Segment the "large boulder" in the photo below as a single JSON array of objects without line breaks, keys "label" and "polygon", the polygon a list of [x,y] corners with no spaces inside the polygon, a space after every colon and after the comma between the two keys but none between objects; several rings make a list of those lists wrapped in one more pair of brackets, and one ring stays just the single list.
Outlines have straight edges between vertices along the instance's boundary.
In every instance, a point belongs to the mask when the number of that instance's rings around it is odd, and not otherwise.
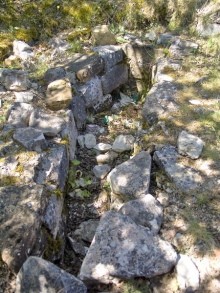
[{"label": "large boulder", "polygon": [[115,168],[109,173],[108,178],[111,188],[113,193],[119,195],[126,201],[139,198],[143,195],[148,193],[150,183],[151,163],[151,157],[148,152],[142,151],[135,156],[131,159],[121,164]]},{"label": "large boulder", "polygon": [[1,258],[13,272],[17,273],[22,265],[30,254],[34,246],[39,233],[46,207],[48,195],[42,186],[36,185],[27,185],[23,186],[18,186],[0,187],[0,221],[1,225],[0,234],[0,244]]},{"label": "large boulder", "polygon": [[47,88],[46,97],[45,103],[49,109],[55,111],[60,110],[66,108],[71,104],[72,100],[72,93],[71,84],[68,78],[64,78],[62,79],[56,80],[50,83]]},{"label": "large boulder", "polygon": [[107,211],[101,219],[93,240],[84,260],[80,271],[79,278],[87,284],[92,285],[98,283],[104,283],[106,284],[113,283],[118,279],[128,279],[136,277],[144,277],[148,278],[168,272],[175,265],[177,258],[177,254],[169,243],[160,239],[159,236],[155,236],[146,228],[137,224],[129,217],[125,215],[119,214],[113,211]]},{"label": "large boulder", "polygon": [[16,285],[16,293],[24,293],[22,292],[30,293],[35,292],[42,293],[46,292],[55,293],[59,292],[72,293],[72,292],[77,293],[86,293],[87,289],[83,283],[78,279],[72,275],[59,268],[53,264],[38,257],[31,256],[27,260],[23,265],[17,276]]}]

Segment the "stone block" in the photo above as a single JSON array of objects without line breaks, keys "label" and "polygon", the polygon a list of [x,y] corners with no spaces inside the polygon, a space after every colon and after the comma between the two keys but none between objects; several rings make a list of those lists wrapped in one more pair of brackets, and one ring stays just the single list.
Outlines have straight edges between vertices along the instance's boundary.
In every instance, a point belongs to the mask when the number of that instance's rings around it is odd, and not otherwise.
[{"label": "stone block", "polygon": [[25,72],[21,70],[6,69],[2,71],[1,78],[1,82],[4,87],[8,90],[15,91],[23,91],[27,90],[30,85],[30,82],[28,78],[28,74]]},{"label": "stone block", "polygon": [[18,128],[26,127],[29,125],[29,121],[31,114],[34,110],[33,106],[27,103],[15,102],[10,108],[8,112],[8,115],[7,122],[11,124],[13,127]]}]

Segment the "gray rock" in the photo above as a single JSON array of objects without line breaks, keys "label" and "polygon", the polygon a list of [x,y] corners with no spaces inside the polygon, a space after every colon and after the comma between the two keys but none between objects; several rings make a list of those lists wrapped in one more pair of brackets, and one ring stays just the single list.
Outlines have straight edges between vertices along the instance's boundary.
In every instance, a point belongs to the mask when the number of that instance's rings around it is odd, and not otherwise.
[{"label": "gray rock", "polygon": [[101,46],[110,45],[114,45],[117,43],[114,35],[109,29],[108,25],[97,25],[92,31],[92,42],[93,46]]},{"label": "gray rock", "polygon": [[0,211],[1,209],[0,218],[1,225],[0,234],[0,244],[1,258],[13,272],[17,273],[24,262],[30,254],[35,244],[42,222],[46,206],[48,196],[43,186],[31,185],[26,185],[22,186],[18,186],[0,187]]},{"label": "gray rock", "polygon": [[112,164],[114,160],[118,157],[118,153],[117,153],[113,151],[110,151],[104,154],[101,154],[96,156],[96,160],[98,164],[98,165],[107,164]]},{"label": "gray rock", "polygon": [[180,254],[178,256],[176,267],[177,278],[179,289],[184,290],[184,292],[190,293],[194,292],[199,289],[200,278],[198,269],[197,268],[189,256]]},{"label": "gray rock", "polygon": [[39,130],[29,127],[25,128],[17,128],[13,135],[13,139],[24,147],[28,150],[30,151],[32,150],[37,152],[41,152],[41,151],[46,149],[48,145],[48,144],[42,132]]},{"label": "gray rock", "polygon": [[15,91],[23,91],[27,90],[30,84],[27,73],[21,70],[20,70],[7,69],[3,70],[1,77],[1,82],[4,87],[8,90]]},{"label": "gray rock", "polygon": [[65,128],[66,124],[65,120],[57,116],[48,114],[45,112],[38,109],[37,109],[33,111],[30,117],[29,124],[29,126],[39,130],[42,131],[43,134],[47,136],[55,136]]},{"label": "gray rock", "polygon": [[111,92],[115,89],[117,88],[128,81],[128,67],[125,65],[115,65],[104,75],[101,78],[102,86],[104,95],[105,94],[107,94]]},{"label": "gray rock", "polygon": [[74,95],[73,98],[73,100],[70,106],[70,108],[73,113],[74,118],[76,122],[77,127],[78,129],[82,129],[85,127],[87,119],[87,116],[85,104],[84,100],[78,95]]},{"label": "gray rock", "polygon": [[178,38],[171,44],[171,45],[169,49],[169,56],[170,56],[174,59],[182,59],[186,56],[190,55],[190,54],[198,49],[198,44],[188,41],[182,40]]},{"label": "gray rock", "polygon": [[51,68],[47,70],[44,74],[44,78],[45,82],[47,85],[56,80],[58,80],[66,77],[66,73],[65,69],[58,67],[56,68]]},{"label": "gray rock", "polygon": [[106,94],[108,95],[103,96],[101,100],[100,100],[98,104],[94,105],[93,108],[94,109],[96,113],[104,111],[109,110],[109,109],[112,104],[112,96],[110,94]]},{"label": "gray rock", "polygon": [[99,220],[93,219],[86,221],[81,223],[79,227],[74,233],[75,236],[80,236],[81,239],[91,243],[95,234],[97,227],[99,223]]},{"label": "gray rock", "polygon": [[131,159],[121,164],[115,168],[109,173],[108,177],[108,181],[110,184],[113,193],[120,195],[124,200],[128,200],[140,198],[143,195],[148,193],[150,183],[151,161],[151,157],[148,152],[142,151],[135,156]]},{"label": "gray rock", "polygon": [[121,153],[121,152],[128,151],[132,150],[134,147],[134,142],[135,140],[133,136],[131,135],[119,135],[115,140],[112,146],[112,149],[113,151]]},{"label": "gray rock", "polygon": [[86,134],[85,133],[84,138],[85,147],[89,149],[94,148],[97,143],[96,141],[96,137],[92,134]]},{"label": "gray rock", "polygon": [[30,91],[26,91],[28,92],[14,92],[16,99],[15,101],[17,102],[26,103],[31,103],[33,101],[34,97],[32,92]]},{"label": "gray rock", "polygon": [[193,135],[186,132],[187,131],[182,131],[179,136],[177,141],[178,153],[182,155],[186,155],[193,159],[197,159],[201,155],[204,144],[202,140],[199,138]]},{"label": "gray rock", "polygon": [[96,165],[93,169],[93,172],[96,178],[102,179],[108,174],[110,170],[110,166],[106,164],[100,166]]},{"label": "gray rock", "polygon": [[60,110],[66,108],[71,104],[72,100],[72,94],[71,85],[68,78],[64,78],[62,79],[56,80],[50,83],[47,88],[46,95],[45,103],[49,109],[55,111]]},{"label": "gray rock", "polygon": [[81,86],[78,90],[84,101],[87,108],[90,108],[94,106],[100,102],[103,97],[103,93],[102,89],[101,80],[97,77],[95,77],[93,78],[85,84]]},{"label": "gray rock", "polygon": [[91,133],[95,135],[100,135],[98,134],[104,133],[104,128],[99,126],[100,125],[92,124],[87,124],[86,127],[86,131],[87,133]]},{"label": "gray rock", "polygon": [[27,103],[14,102],[8,112],[8,117],[7,122],[9,123],[16,128],[28,127],[30,116],[34,109],[33,106]]},{"label": "gray rock", "polygon": [[161,150],[155,151],[154,155],[154,159],[161,169],[164,170],[167,175],[174,183],[179,189],[185,192],[191,192],[194,190],[198,189],[203,181],[200,173],[196,170],[178,163],[178,160],[179,156],[175,147],[171,146],[164,146]]},{"label": "gray rock", "polygon": [[182,64],[180,60],[174,60],[170,58],[160,58],[157,62],[156,69],[156,73],[154,77],[153,78],[154,82],[170,81],[174,80],[169,76],[169,73],[171,73],[174,71],[180,71],[182,68]]},{"label": "gray rock", "polygon": [[105,46],[101,46],[95,47],[94,46],[93,51],[98,53],[102,58],[104,60],[104,64],[105,72],[106,72],[112,67],[123,60],[124,55],[123,51],[120,46],[107,45]]},{"label": "gray rock", "polygon": [[163,33],[165,34],[160,34],[157,41],[157,45],[162,45],[164,47],[170,46],[175,40],[177,37],[168,33]]},{"label": "gray rock", "polygon": [[143,107],[142,114],[144,121],[148,122],[150,126],[151,125],[158,121],[158,119],[159,119],[165,116],[170,115],[174,112],[178,111],[179,107],[178,106],[178,98],[179,86],[174,83],[170,82],[162,82],[154,85],[149,92],[145,100]]},{"label": "gray rock", "polygon": [[22,41],[16,40],[14,40],[13,43],[13,51],[16,56],[20,56],[21,51],[22,52],[26,52],[30,53],[33,52],[33,48],[26,43]]},{"label": "gray rock", "polygon": [[46,210],[43,222],[46,228],[49,230],[53,237],[55,240],[59,229],[59,226],[61,219],[64,200],[63,196],[62,195],[58,196],[55,194],[51,194]]},{"label": "gray rock", "polygon": [[110,149],[111,151],[112,145],[105,143],[98,143],[95,147],[94,145],[94,149],[98,150],[100,153],[105,153],[109,151]]},{"label": "gray rock", "polygon": [[83,142],[85,142],[84,137],[84,135],[80,135],[77,137],[77,141],[80,147],[80,148],[84,148],[85,147],[85,143]]},{"label": "gray rock", "polygon": [[142,197],[136,200],[133,200],[126,203],[120,208],[119,212],[123,214],[128,216],[133,219],[133,221],[140,225],[148,227],[152,232],[155,236],[159,231],[162,223],[163,217],[163,209],[160,203],[150,194],[147,194]]},{"label": "gray rock", "polygon": [[66,146],[62,145],[57,147],[51,148],[49,154],[45,153],[42,154],[42,157],[41,162],[37,168],[36,169],[35,182],[38,184],[45,184],[49,182],[54,185],[62,191],[64,190],[65,185],[68,173],[69,165],[69,160],[67,155]]},{"label": "gray rock", "polygon": [[65,113],[65,114],[64,118],[66,122],[65,127],[61,132],[61,135],[62,139],[66,141],[67,147],[69,151],[69,159],[72,160],[75,158],[76,148],[76,143],[77,137],[78,135],[76,126],[72,111],[71,110],[67,110]]},{"label": "gray rock", "polygon": [[82,256],[85,256],[86,252],[86,250],[84,246],[82,241],[76,240],[68,236],[67,238],[71,247],[77,255],[78,254]]},{"label": "gray rock", "polygon": [[54,264],[42,259],[42,258],[31,256],[27,260],[23,265],[17,277],[16,282],[16,293],[20,293],[24,292],[29,293],[35,292],[42,293],[46,292],[51,293],[63,292],[68,293],[86,293],[87,289],[83,283],[75,277],[54,265]]},{"label": "gray rock", "polygon": [[153,236],[149,229],[136,224],[131,218],[113,211],[108,211],[102,217],[95,234],[94,239],[88,251],[84,260],[80,271],[79,278],[87,284],[92,285],[96,283],[103,283],[107,284],[115,282],[115,279],[130,279],[136,277],[144,277],[148,278],[168,272],[175,265],[177,257],[176,253],[172,247],[168,242],[162,240],[157,236]]},{"label": "gray rock", "polygon": [[203,20],[199,20],[196,29],[197,31],[200,36],[205,37],[214,36],[220,33],[220,24],[218,23],[211,23],[209,20],[208,23],[204,24]]}]

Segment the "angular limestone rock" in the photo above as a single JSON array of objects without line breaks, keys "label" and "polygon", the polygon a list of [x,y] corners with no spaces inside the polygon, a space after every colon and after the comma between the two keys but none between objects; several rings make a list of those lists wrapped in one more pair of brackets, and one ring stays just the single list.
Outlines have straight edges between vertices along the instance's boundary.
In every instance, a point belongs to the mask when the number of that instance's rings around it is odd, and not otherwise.
[{"label": "angular limestone rock", "polygon": [[48,85],[46,95],[45,103],[46,103],[48,108],[54,111],[60,110],[66,108],[71,104],[72,100],[72,93],[71,86],[70,82],[68,78],[64,78],[52,82]]},{"label": "angular limestone rock", "polygon": [[83,283],[77,278],[54,265],[54,264],[42,259],[42,258],[31,256],[27,260],[23,265],[17,277],[16,284],[16,293],[20,293],[24,292],[29,293],[36,292],[40,293],[49,292],[58,292],[73,293],[71,292],[78,293],[86,293],[87,289]]},{"label": "angular limestone rock", "polygon": [[93,169],[94,170],[92,170],[94,174],[96,177],[97,178],[102,179],[109,173],[110,169],[111,169],[109,165],[105,164],[100,166],[96,165]]},{"label": "angular limestone rock", "polygon": [[108,181],[110,184],[112,192],[119,195],[126,201],[139,198],[143,195],[148,193],[150,183],[151,161],[151,157],[148,152],[142,151],[135,156],[131,159],[121,164],[115,168],[109,173],[108,177]]},{"label": "angular limestone rock", "polygon": [[112,150],[116,152],[121,153],[125,151],[129,151],[133,149],[134,147],[134,142],[135,140],[133,136],[131,135],[119,135],[115,140],[112,146]]},{"label": "angular limestone rock", "polygon": [[1,225],[0,234],[0,248],[2,260],[4,261],[13,272],[17,273],[22,265],[30,254],[37,238],[42,222],[45,211],[48,195],[42,186],[36,185],[26,185],[22,186],[0,187],[0,221]]},{"label": "angular limestone rock", "polygon": [[86,148],[90,149],[95,147],[95,146],[97,142],[96,143],[96,139],[95,135],[91,134],[85,134],[84,137],[84,141]]},{"label": "angular limestone rock", "polygon": [[54,136],[56,135],[64,129],[66,125],[65,120],[57,116],[48,114],[45,112],[38,109],[37,109],[33,111],[30,117],[29,124],[29,126],[39,130],[42,131],[43,134],[47,136]]},{"label": "angular limestone rock", "polygon": [[97,45],[98,46],[111,45],[115,45],[116,43],[116,39],[112,32],[109,29],[108,25],[99,25],[95,27],[92,32],[92,42],[93,46]]},{"label": "angular limestone rock", "polygon": [[198,159],[202,152],[203,147],[204,145],[203,141],[199,138],[193,135],[186,132],[187,131],[182,131],[177,140],[178,153],[182,155],[186,155],[193,159]]},{"label": "angular limestone rock", "polygon": [[106,284],[113,283],[115,279],[128,279],[136,277],[144,277],[148,278],[168,272],[176,264],[177,254],[169,243],[160,239],[159,236],[153,236],[149,229],[136,224],[131,218],[125,215],[119,214],[113,211],[107,211],[101,219],[93,240],[84,260],[80,271],[79,278],[87,284],[92,285],[98,283],[104,283]]},{"label": "angular limestone rock", "polygon": [[44,78],[45,82],[47,85],[56,80],[58,80],[66,77],[67,73],[66,73],[65,69],[58,67],[56,68],[51,68],[47,70],[44,74]]},{"label": "angular limestone rock", "polygon": [[17,102],[26,103],[31,103],[33,101],[34,97],[33,93],[31,91],[27,91],[25,92],[14,92],[16,99],[15,101]]},{"label": "angular limestone rock", "polygon": [[28,127],[29,121],[31,114],[34,110],[33,106],[27,103],[14,102],[8,112],[8,117],[7,122],[14,126],[16,128]]},{"label": "angular limestone rock", "polygon": [[75,236],[80,236],[81,239],[90,242],[92,242],[94,235],[99,223],[99,220],[94,219],[90,219],[90,220],[83,222],[80,224],[79,229],[77,229],[74,233]]},{"label": "angular limestone rock", "polygon": [[2,71],[1,78],[1,82],[4,87],[8,90],[15,91],[26,91],[30,84],[27,73],[21,70],[6,69]]},{"label": "angular limestone rock", "polygon": [[81,96],[77,95],[74,95],[72,103],[71,102],[70,108],[73,113],[74,118],[76,122],[77,129],[82,129],[84,128],[86,124],[87,116],[86,110],[85,103]]},{"label": "angular limestone rock", "polygon": [[199,188],[203,181],[201,174],[196,170],[178,163],[178,158],[179,156],[175,147],[171,146],[165,146],[160,150],[155,151],[154,155],[154,159],[161,169],[164,170],[167,175],[174,183],[179,189],[185,192],[190,192],[194,191]]},{"label": "angular limestone rock", "polygon": [[99,143],[93,148],[96,150],[100,152],[101,153],[105,153],[109,151],[110,149],[111,151],[112,145],[105,143]]},{"label": "angular limestone rock", "polygon": [[98,155],[96,156],[96,160],[98,164],[98,165],[107,164],[112,164],[114,160],[118,157],[118,153],[117,153],[113,151],[108,151],[107,153]]},{"label": "angular limestone rock", "polygon": [[126,203],[120,208],[119,212],[130,217],[134,220],[134,222],[140,225],[148,227],[152,232],[155,236],[159,231],[162,223],[163,217],[163,209],[161,204],[150,194],[147,194],[142,197],[136,200],[133,200]]},{"label": "angular limestone rock", "polygon": [[32,150],[38,152],[40,152],[46,149],[48,145],[48,144],[42,132],[41,131],[34,128],[28,127],[24,128],[19,128],[14,132],[13,137],[14,140],[19,143],[28,150],[30,151]]}]

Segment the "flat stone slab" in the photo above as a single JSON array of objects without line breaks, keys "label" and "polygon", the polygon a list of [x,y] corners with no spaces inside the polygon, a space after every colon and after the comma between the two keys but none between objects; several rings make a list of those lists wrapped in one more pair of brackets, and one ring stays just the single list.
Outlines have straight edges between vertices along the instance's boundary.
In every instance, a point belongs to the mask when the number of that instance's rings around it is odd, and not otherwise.
[{"label": "flat stone slab", "polygon": [[1,225],[0,234],[0,248],[2,260],[4,261],[13,272],[17,273],[22,265],[30,254],[33,248],[39,233],[43,218],[48,196],[42,185],[26,185],[22,186],[18,186],[0,187],[0,221]]},{"label": "flat stone slab", "polygon": [[199,188],[203,181],[201,174],[196,170],[187,166],[181,165],[183,164],[178,163],[178,160],[179,156],[176,148],[172,146],[164,146],[161,150],[155,151],[154,155],[154,159],[161,169],[164,170],[168,177],[173,181],[176,186],[176,187],[185,192],[191,192]]},{"label": "flat stone slab", "polygon": [[151,125],[158,121],[159,119],[168,116],[173,114],[171,113],[178,111],[179,107],[178,106],[178,96],[179,86],[172,82],[168,82],[164,81],[165,82],[156,83],[151,89],[146,97],[143,107],[142,114],[144,121],[148,122],[149,125]]},{"label": "flat stone slab", "polygon": [[179,136],[177,141],[178,153],[182,155],[186,155],[193,159],[198,159],[202,152],[202,151],[204,144],[202,140],[200,138],[186,132],[187,131],[182,131]]},{"label": "flat stone slab", "polygon": [[48,144],[42,132],[41,131],[31,127],[27,127],[25,128],[18,128],[13,135],[13,139],[17,142],[19,143],[28,150],[31,151],[31,150],[35,151],[40,152],[46,149],[48,145]]},{"label": "flat stone slab", "polygon": [[146,228],[137,224],[129,217],[113,211],[108,211],[103,215],[101,219],[93,240],[84,260],[80,271],[79,278],[89,286],[98,283],[106,283],[104,284],[114,283],[116,279],[130,279],[136,277],[144,277],[148,278],[168,272],[176,264],[177,254],[169,243],[160,239],[159,236],[155,236]]},{"label": "flat stone slab", "polygon": [[186,56],[187,56],[191,54],[197,50],[199,46],[196,43],[184,40],[178,39],[180,38],[176,38],[172,44],[171,45],[169,49],[169,54],[172,58],[177,59],[182,59]]},{"label": "flat stone slab", "polygon": [[150,183],[151,163],[151,157],[148,152],[142,151],[135,156],[131,159],[121,164],[115,168],[109,173],[108,177],[108,181],[110,184],[112,192],[119,195],[126,201],[139,198],[143,195],[148,193]]},{"label": "flat stone slab", "polygon": [[138,224],[149,228],[155,236],[159,231],[162,223],[163,217],[163,208],[161,204],[150,194],[147,194],[145,195],[139,199],[130,201],[126,203],[120,208],[119,212],[123,214],[128,216],[134,220],[134,222]]},{"label": "flat stone slab", "polygon": [[72,275],[59,268],[55,265],[41,258],[32,256],[27,259],[27,260],[23,265],[17,277],[16,282],[16,293],[20,293],[24,292],[29,293],[35,292],[42,293],[47,292],[53,293],[58,292],[73,293],[71,292],[78,293],[86,293],[87,289],[85,285],[78,279]]},{"label": "flat stone slab", "polygon": [[65,120],[57,116],[48,114],[45,112],[38,109],[37,109],[33,111],[30,117],[29,124],[29,126],[39,130],[42,131],[43,134],[47,136],[55,136],[65,128],[66,124]]}]

